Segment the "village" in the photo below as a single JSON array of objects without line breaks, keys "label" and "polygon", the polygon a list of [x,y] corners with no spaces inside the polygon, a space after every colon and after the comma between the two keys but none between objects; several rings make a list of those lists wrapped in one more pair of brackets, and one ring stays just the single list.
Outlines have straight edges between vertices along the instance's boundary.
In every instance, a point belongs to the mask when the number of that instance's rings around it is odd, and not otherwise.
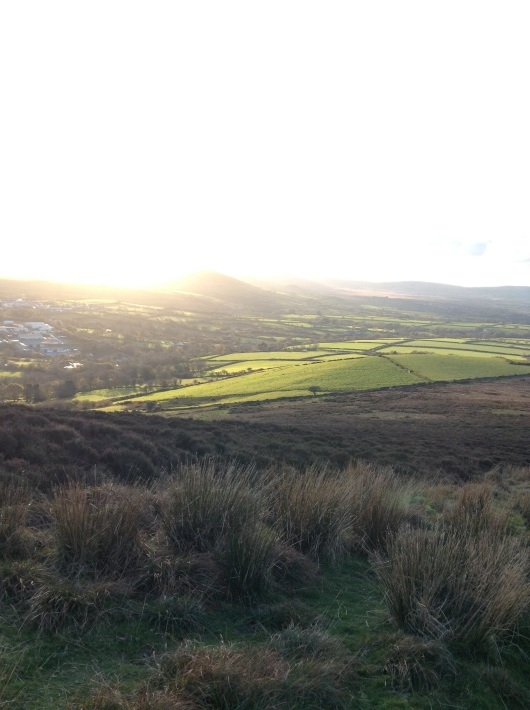
[{"label": "village", "polygon": [[14,345],[21,354],[34,354],[39,353],[46,356],[63,355],[73,355],[78,351],[68,341],[66,337],[56,333],[54,328],[45,322],[40,321],[17,323],[12,320],[4,320],[0,328],[0,338],[2,342]]}]

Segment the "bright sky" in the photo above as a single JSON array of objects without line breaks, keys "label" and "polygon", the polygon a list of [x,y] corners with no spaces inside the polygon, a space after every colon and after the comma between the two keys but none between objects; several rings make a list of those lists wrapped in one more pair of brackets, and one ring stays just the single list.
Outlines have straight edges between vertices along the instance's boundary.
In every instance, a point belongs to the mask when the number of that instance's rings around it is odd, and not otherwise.
[{"label": "bright sky", "polygon": [[213,269],[236,276],[277,274],[374,280],[426,280],[468,285],[530,284],[530,3],[526,0],[330,0],[222,0],[89,0],[22,0],[0,3],[0,276],[136,285],[164,281],[200,269]]}]

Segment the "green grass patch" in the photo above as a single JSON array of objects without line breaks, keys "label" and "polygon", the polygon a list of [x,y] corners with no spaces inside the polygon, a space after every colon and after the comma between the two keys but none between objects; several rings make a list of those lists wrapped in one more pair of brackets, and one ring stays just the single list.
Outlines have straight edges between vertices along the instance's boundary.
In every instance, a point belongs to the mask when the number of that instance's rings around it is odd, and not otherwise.
[{"label": "green grass patch", "polygon": [[123,387],[109,388],[77,393],[74,398],[75,400],[84,401],[96,401],[121,397],[137,394],[143,391],[143,387],[139,386],[134,387]]},{"label": "green grass patch", "polygon": [[337,342],[325,342],[319,343],[319,347],[331,350],[339,350],[350,351],[348,350],[361,351],[370,350],[389,344],[396,342],[402,342],[402,338],[389,338],[384,339],[364,340]]},{"label": "green grass patch", "polygon": [[[455,349],[449,345],[446,347],[440,347],[424,346],[422,347],[406,345],[397,345],[384,348],[379,352],[386,354],[397,354],[401,355],[408,354],[430,354],[436,356],[447,356],[470,357],[474,358],[478,357],[491,358],[499,353],[494,354],[485,350],[483,351]],[[521,355],[513,355],[511,359],[517,358],[522,360]]]},{"label": "green grass patch", "polygon": [[17,379],[21,377],[22,373],[19,371],[0,371],[0,379]]},{"label": "green grass patch", "polygon": [[179,400],[185,400],[187,404],[195,398],[204,401],[209,398],[212,403],[218,403],[282,397],[293,397],[310,396],[310,386],[320,386],[320,392],[337,392],[372,389],[405,385],[419,382],[420,378],[396,366],[385,358],[365,357],[337,361],[314,363],[308,366],[298,365],[290,365],[265,371],[170,391],[155,393],[136,398],[133,401],[143,401],[152,400],[158,402],[171,400],[174,405],[178,405]]},{"label": "green grass patch", "polygon": [[317,350],[277,351],[266,351],[239,353],[232,353],[209,358],[203,358],[213,362],[219,362],[228,361],[226,362],[243,361],[263,360],[284,361],[307,360],[321,357],[329,353],[323,349]]},{"label": "green grass patch", "polygon": [[530,365],[513,365],[495,355],[490,357],[449,354],[411,354],[407,355],[388,356],[394,361],[404,368],[433,381],[446,381],[530,374]]}]

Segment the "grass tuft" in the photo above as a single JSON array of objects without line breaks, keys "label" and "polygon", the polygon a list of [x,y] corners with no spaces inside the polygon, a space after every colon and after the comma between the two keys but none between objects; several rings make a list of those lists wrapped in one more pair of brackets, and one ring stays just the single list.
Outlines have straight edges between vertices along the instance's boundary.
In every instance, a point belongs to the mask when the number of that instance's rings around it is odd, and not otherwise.
[{"label": "grass tuft", "polygon": [[111,615],[117,608],[122,606],[126,590],[111,582],[87,582],[71,581],[50,576],[46,581],[41,583],[29,599],[27,605],[28,609],[23,619],[23,626],[34,628],[40,633],[58,633],[66,627],[71,625],[82,630],[100,621],[104,618]]},{"label": "grass tuft", "polygon": [[2,482],[0,486],[0,559],[20,559],[26,557],[29,552],[25,527],[30,497],[27,487],[18,484]]},{"label": "grass tuft", "polygon": [[260,507],[260,499],[253,482],[255,472],[252,467],[242,467],[232,464],[219,471],[214,461],[209,459],[198,463],[181,466],[168,487],[162,511],[162,523],[170,543],[179,552],[194,550],[198,552],[212,551],[225,533],[243,529],[248,522],[254,521],[259,517]]},{"label": "grass tuft", "polygon": [[519,620],[530,605],[530,584],[528,580],[528,552],[517,539],[503,534],[497,529],[476,534],[473,526],[471,532],[466,525],[438,526],[432,530],[420,529],[403,529],[389,541],[387,552],[373,554],[375,570],[383,586],[386,602],[392,617],[404,631],[426,638],[460,644],[470,650],[477,646],[492,646],[516,629]]},{"label": "grass tuft", "polygon": [[297,550],[316,560],[323,558],[336,559],[346,553],[347,541],[352,531],[354,519],[344,478],[335,472],[325,468],[311,467],[302,474],[294,472],[277,473],[273,496],[273,521],[282,532],[285,540]]},{"label": "grass tuft", "polygon": [[445,645],[439,641],[429,640],[415,636],[402,636],[392,643],[386,658],[384,669],[396,686],[410,692],[416,690],[429,691],[439,686],[442,678],[456,673],[454,662]]},{"label": "grass tuft", "polygon": [[252,525],[249,521],[246,526],[240,530],[231,530],[226,533],[218,551],[219,559],[226,572],[225,581],[230,597],[237,600],[249,602],[266,599],[270,597],[276,587],[274,573],[275,568],[281,563],[283,546],[277,534],[262,523],[256,522]]},{"label": "grass tuft", "polygon": [[403,524],[407,518],[407,500],[411,494],[412,485],[410,481],[401,479],[390,469],[382,469],[362,462],[358,462],[347,467],[344,475],[348,480],[350,488],[350,498],[354,513],[355,526],[354,533],[354,541],[363,551],[381,550],[385,549],[387,541]]},{"label": "grass tuft", "polygon": [[72,484],[57,491],[52,506],[55,523],[56,554],[58,568],[64,573],[71,576],[101,576],[115,579],[127,574],[135,574],[141,566],[143,554],[140,538],[140,532],[145,521],[145,514],[141,492],[132,486],[128,487],[108,484],[92,488],[77,484]]}]

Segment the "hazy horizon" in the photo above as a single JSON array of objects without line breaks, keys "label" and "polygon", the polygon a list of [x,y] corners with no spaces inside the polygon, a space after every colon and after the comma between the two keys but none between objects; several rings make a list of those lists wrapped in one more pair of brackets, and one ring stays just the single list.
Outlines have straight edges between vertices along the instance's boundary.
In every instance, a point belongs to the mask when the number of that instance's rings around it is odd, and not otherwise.
[{"label": "hazy horizon", "polygon": [[0,119],[0,240],[0,277],[146,288],[201,270],[212,270],[242,279],[291,274],[314,280],[334,278],[375,282],[420,281],[468,286],[530,285],[530,98],[525,88],[528,82],[530,6],[518,0],[508,5],[484,1],[429,3],[418,1],[367,3],[337,2],[326,6],[311,0],[257,4],[240,1],[144,5],[96,0],[85,7],[60,0],[30,3],[4,3],[0,8],[0,50],[3,109]]}]

